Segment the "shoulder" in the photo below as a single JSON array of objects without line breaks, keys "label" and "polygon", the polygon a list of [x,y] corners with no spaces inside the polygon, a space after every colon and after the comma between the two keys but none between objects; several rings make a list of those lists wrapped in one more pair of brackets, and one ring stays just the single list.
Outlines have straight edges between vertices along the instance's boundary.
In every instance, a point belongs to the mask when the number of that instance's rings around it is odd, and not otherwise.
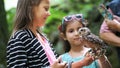
[{"label": "shoulder", "polygon": [[31,38],[35,36],[34,35],[31,30],[27,29],[22,29],[17,31],[13,34],[12,34],[11,38],[16,38],[16,39],[20,38],[23,39],[21,38],[25,36],[26,38],[26,36]]},{"label": "shoulder", "polygon": [[69,55],[67,51],[66,53],[62,54],[61,57],[64,57]]},{"label": "shoulder", "polygon": [[62,61],[66,61],[69,62],[67,61],[71,58],[69,54],[69,53],[65,53],[61,55],[61,59]]},{"label": "shoulder", "polygon": [[36,37],[35,36],[33,33],[31,33],[33,32],[28,29],[22,29],[17,31],[13,34],[12,34],[8,42],[8,46],[9,44],[18,43],[23,43],[23,41],[30,40]]},{"label": "shoulder", "polygon": [[63,54],[61,56],[62,60],[63,59],[69,56],[69,53],[68,52]]}]

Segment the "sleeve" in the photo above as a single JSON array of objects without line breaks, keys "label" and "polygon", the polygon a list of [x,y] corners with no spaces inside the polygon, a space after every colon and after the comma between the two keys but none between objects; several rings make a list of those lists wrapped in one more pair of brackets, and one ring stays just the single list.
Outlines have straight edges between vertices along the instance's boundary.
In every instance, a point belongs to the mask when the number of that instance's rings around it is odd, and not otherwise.
[{"label": "sleeve", "polygon": [[100,33],[109,32],[111,32],[111,30],[110,30],[105,22],[106,21],[104,21],[101,26],[100,29]]},{"label": "sleeve", "polygon": [[10,68],[27,68],[27,57],[26,53],[25,48],[21,40],[17,39],[12,39],[8,42],[7,51],[7,67]]}]

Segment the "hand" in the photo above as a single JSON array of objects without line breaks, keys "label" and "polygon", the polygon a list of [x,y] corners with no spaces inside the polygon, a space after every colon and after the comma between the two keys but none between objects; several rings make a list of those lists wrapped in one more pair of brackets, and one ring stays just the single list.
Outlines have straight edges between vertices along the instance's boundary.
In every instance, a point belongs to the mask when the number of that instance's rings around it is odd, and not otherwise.
[{"label": "hand", "polygon": [[68,63],[64,62],[61,62],[61,57],[59,57],[53,64],[52,66],[51,64],[51,68],[66,68],[66,64]]},{"label": "hand", "polygon": [[88,66],[89,65],[94,61],[93,57],[89,54],[86,54],[83,60],[77,62],[73,62],[72,64],[72,68],[83,68],[84,66]]},{"label": "hand", "polygon": [[85,65],[83,66],[87,66],[91,64],[95,59],[91,54],[87,53],[86,54],[83,60],[82,59],[82,63]]},{"label": "hand", "polygon": [[114,31],[120,31],[120,22],[119,24],[118,20],[115,19],[111,20],[105,19],[105,21],[109,28],[110,29]]},{"label": "hand", "polygon": [[120,17],[119,17],[115,15],[114,16],[113,15],[114,19],[118,20],[120,23]]}]

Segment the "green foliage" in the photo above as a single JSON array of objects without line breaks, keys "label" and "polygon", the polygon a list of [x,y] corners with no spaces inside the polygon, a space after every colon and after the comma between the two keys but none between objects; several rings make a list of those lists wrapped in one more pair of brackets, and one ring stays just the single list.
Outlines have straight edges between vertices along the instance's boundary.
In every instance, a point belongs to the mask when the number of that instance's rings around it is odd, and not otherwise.
[{"label": "green foliage", "polygon": [[[54,2],[52,2],[52,5],[50,9],[51,15],[48,19],[47,18],[46,24],[43,29],[44,33],[47,34],[47,35],[50,40],[54,45],[54,46],[56,49],[59,55],[60,54],[61,54],[65,51],[60,49],[62,49],[62,43],[59,38],[59,35],[58,26],[61,24],[62,18],[63,17],[66,15],[80,13],[82,13],[86,19],[87,19],[89,23],[89,27],[92,31],[94,33],[97,35],[99,35],[99,32],[100,26],[103,20],[103,18],[98,11],[96,5],[97,7],[100,3],[104,3],[109,0],[103,1],[105,0],[97,0],[99,1],[93,0],[57,0]],[[14,18],[15,8],[13,8],[7,11],[7,17],[9,28],[9,33],[11,33],[13,25]],[[115,53],[117,52],[113,51],[115,52],[109,55],[110,62],[111,61],[113,64],[112,63],[113,67],[114,68],[120,68],[120,65],[119,67],[118,63],[117,63],[114,61],[118,59],[113,59],[117,57],[113,57],[117,55]],[[4,53],[3,51],[2,53]],[[113,49],[114,51],[114,48]]]},{"label": "green foliage", "polygon": [[6,14],[4,6],[4,1],[2,0],[0,0],[0,68],[2,65],[2,67],[7,64],[5,63],[6,61],[6,57],[5,59],[6,53],[6,46],[8,39],[8,26],[6,18]]},{"label": "green foliage", "polygon": [[9,33],[11,34],[13,28],[14,18],[16,10],[16,8],[11,8],[11,9],[7,11],[7,17],[8,25]]},{"label": "green foliage", "polygon": [[[65,17],[65,13],[60,11],[56,9],[51,8],[51,10],[50,8],[51,15],[47,20],[44,30],[45,33],[51,33],[51,31],[52,30],[56,31],[59,24],[60,25],[61,24],[61,20],[64,15]],[[51,29],[51,30],[50,30],[47,29]],[[54,28],[53,26],[54,24]]]},{"label": "green foliage", "polygon": [[65,13],[61,11],[60,11],[57,9],[55,9],[51,8],[50,11],[51,12],[51,16],[47,19],[46,24],[43,30],[44,32],[45,33],[46,33],[48,37],[49,37],[52,42],[54,42],[54,38],[55,40],[58,35],[58,27],[61,23],[62,20],[61,20],[64,15],[65,17]]}]

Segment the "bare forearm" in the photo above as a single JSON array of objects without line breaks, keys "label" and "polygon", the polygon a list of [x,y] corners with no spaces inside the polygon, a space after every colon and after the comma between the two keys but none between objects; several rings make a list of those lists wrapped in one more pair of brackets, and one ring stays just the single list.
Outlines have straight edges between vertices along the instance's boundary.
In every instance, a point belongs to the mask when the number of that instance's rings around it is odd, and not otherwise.
[{"label": "bare forearm", "polygon": [[71,66],[73,68],[83,68],[84,66],[88,66],[89,65],[94,61],[90,55],[86,55],[84,59],[77,62],[73,62]]},{"label": "bare forearm", "polygon": [[116,36],[114,33],[110,32],[108,33],[101,33],[100,35],[101,39],[102,39],[108,43],[112,45],[119,46],[120,48],[120,37]]},{"label": "bare forearm", "polygon": [[98,59],[98,60],[100,67],[101,68],[112,68],[112,66],[106,56],[103,56]]},{"label": "bare forearm", "polygon": [[82,67],[87,65],[85,64],[86,62],[84,60],[83,60],[76,62],[72,63],[71,67],[74,68],[84,68]]},{"label": "bare forearm", "polygon": [[80,60],[80,62],[76,62],[72,63],[71,68],[82,68],[84,66],[81,62]]}]

